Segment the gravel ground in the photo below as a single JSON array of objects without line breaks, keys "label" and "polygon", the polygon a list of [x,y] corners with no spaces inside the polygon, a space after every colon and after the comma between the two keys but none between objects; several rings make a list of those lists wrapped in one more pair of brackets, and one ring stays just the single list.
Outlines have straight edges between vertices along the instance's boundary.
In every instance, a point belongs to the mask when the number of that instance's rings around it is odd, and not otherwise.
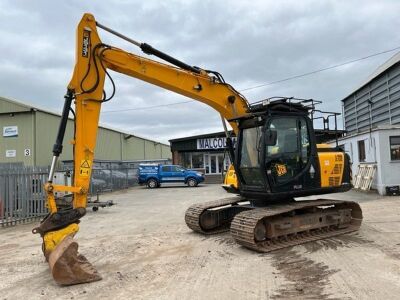
[{"label": "gravel ground", "polygon": [[94,212],[90,211],[81,224],[81,229],[76,238],[80,245],[80,250],[97,268],[103,277],[103,281],[67,287],[57,286],[52,279],[41,252],[40,238],[31,234],[32,224],[0,229],[0,299],[400,299],[400,197],[380,197],[372,193],[358,193],[353,191],[343,194],[328,195],[334,199],[352,199],[360,202],[364,213],[364,222],[359,232],[297,246],[267,254],[261,254],[250,251],[236,244],[228,233],[212,236],[203,236],[192,232],[185,226],[184,213],[189,204],[227,197],[226,193],[217,185],[204,185],[197,188],[175,186],[151,190],[141,187],[105,195],[100,200],[114,200],[118,205]]}]

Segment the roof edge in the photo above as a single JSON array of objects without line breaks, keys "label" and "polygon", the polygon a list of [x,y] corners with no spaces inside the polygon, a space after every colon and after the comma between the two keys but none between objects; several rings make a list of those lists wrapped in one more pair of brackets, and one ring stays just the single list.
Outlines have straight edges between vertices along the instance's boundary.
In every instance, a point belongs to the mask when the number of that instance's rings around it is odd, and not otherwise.
[{"label": "roof edge", "polygon": [[400,51],[399,51],[387,60],[382,64],[377,67],[359,86],[359,87],[355,89],[345,97],[340,100],[343,102],[352,95],[367,85],[383,73],[396,65],[400,62]]}]

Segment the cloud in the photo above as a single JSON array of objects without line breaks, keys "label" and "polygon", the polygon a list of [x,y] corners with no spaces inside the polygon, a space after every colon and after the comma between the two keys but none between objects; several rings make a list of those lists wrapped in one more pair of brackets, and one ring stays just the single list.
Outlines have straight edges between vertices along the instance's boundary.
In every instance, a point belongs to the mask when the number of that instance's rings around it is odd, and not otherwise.
[{"label": "cloud", "polygon": [[[394,28],[399,28],[400,22],[397,13],[400,9],[399,1],[278,1],[179,1],[111,1],[85,2],[76,0],[59,2],[47,0],[33,1],[10,1],[0,1],[1,29],[0,86],[1,96],[27,101],[42,107],[61,112],[65,90],[73,70],[75,47],[75,28],[83,13],[91,11],[99,22],[141,42],[145,42],[189,64],[219,71],[232,84],[239,90],[293,76],[399,46],[400,40]],[[223,130],[217,113],[203,104],[192,102],[183,104],[143,110],[101,114],[101,121],[115,127],[165,142],[172,138]],[[323,100],[323,109],[341,111],[340,100],[353,90],[394,52],[340,68],[285,82],[242,92],[251,102],[273,96],[293,96]],[[103,106],[104,111],[160,105],[189,100],[183,97],[126,76],[113,73],[117,89],[116,98]],[[103,31],[99,31],[103,41],[129,51],[143,55],[138,48]]]}]

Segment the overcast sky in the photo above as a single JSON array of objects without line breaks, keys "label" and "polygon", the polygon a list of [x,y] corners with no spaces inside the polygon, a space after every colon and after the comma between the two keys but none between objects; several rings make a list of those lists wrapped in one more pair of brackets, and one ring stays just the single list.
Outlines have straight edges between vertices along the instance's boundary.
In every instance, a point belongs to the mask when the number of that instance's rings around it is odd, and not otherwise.
[{"label": "overcast sky", "polygon": [[[73,70],[75,45],[75,28],[84,12],[91,12],[99,22],[139,41],[145,42],[191,65],[219,71],[236,89],[241,90],[337,64],[400,46],[400,37],[397,30],[400,26],[400,1],[221,1],[212,0],[190,1],[129,1],[125,0],[93,1],[35,1],[1,0],[0,5],[0,95],[61,113],[64,95]],[[218,113],[204,104],[196,102],[146,109],[141,108],[186,101],[190,99],[123,75],[112,73],[117,89],[116,96],[102,107],[101,123],[118,129],[166,143],[169,139],[223,130]],[[242,92],[250,102],[274,96],[292,96],[324,100],[323,109],[341,111],[340,101],[357,87],[381,64],[397,52],[389,53],[320,73]],[[102,41],[140,55],[140,50],[127,43],[99,30]],[[106,112],[125,108],[124,112]]]}]

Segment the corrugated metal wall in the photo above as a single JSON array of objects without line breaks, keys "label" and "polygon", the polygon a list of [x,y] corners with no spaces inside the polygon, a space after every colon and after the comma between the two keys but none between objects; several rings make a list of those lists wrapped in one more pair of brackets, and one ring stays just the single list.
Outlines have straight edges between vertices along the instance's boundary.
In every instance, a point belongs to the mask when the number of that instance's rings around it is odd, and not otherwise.
[{"label": "corrugated metal wall", "polygon": [[123,146],[122,160],[136,160],[143,159],[145,141],[142,139],[133,136],[129,137],[123,136],[122,135],[121,142]]},{"label": "corrugated metal wall", "polygon": [[[36,133],[35,131],[36,141],[36,150],[33,154],[35,162],[36,160],[35,166],[46,166],[51,163],[53,146],[55,142],[60,120],[60,116],[58,116],[38,111],[35,113]],[[69,120],[67,124],[66,133],[65,132],[63,152],[60,156],[60,161],[67,159],[72,159],[72,148],[70,142],[73,138],[73,121]]]},{"label": "corrugated metal wall", "polygon": [[95,159],[106,160],[121,160],[121,133],[113,131],[102,128],[99,128],[97,136],[97,140],[95,154]]},{"label": "corrugated metal wall", "polygon": [[[370,121],[373,128],[383,124],[400,124],[400,64],[398,63],[381,74],[366,85],[343,100],[345,127],[349,134],[366,131],[370,128]],[[370,109],[371,113],[372,119],[370,116]]]},{"label": "corrugated metal wall", "polygon": [[[28,166],[46,166],[50,164],[52,156],[52,150],[58,129],[60,116],[45,112],[33,110],[8,101],[0,96],[0,129],[2,130],[4,126],[18,126],[18,137],[4,137],[1,133],[0,140],[0,163],[7,163],[22,162]],[[104,160],[143,160],[167,158],[171,159],[172,155],[169,146],[134,136],[128,136],[124,133],[107,128],[99,127],[96,150],[95,151],[95,159]],[[73,138],[73,121],[69,120],[67,126],[64,142],[63,152],[60,157],[60,161],[72,159],[72,149],[70,142]],[[16,157],[10,157],[5,156],[6,150],[16,150]],[[30,156],[24,156],[24,149],[31,149]],[[11,113],[14,109],[15,113]]]}]

